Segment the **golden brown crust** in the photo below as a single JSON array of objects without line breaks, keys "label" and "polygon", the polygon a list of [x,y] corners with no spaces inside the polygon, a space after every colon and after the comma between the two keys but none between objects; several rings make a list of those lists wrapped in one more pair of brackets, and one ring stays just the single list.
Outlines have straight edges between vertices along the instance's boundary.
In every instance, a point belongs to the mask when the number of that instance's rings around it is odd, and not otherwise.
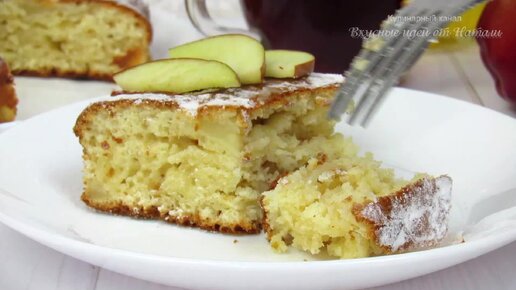
[{"label": "golden brown crust", "polygon": [[104,81],[112,81],[112,75],[107,73],[102,73],[95,71],[91,71],[84,73],[80,72],[70,71],[61,70],[57,68],[51,68],[53,69],[31,70],[23,69],[13,70],[13,74],[20,76],[46,77],[55,77],[75,79],[92,79]]},{"label": "golden brown crust", "polygon": [[273,234],[272,229],[272,228],[270,225],[269,218],[269,214],[264,203],[264,195],[261,195],[259,199],[259,203],[262,210],[263,215],[262,218],[262,227],[266,235],[267,240],[270,241]]},{"label": "golden brown crust", "polygon": [[[107,81],[113,81],[113,74],[107,73],[102,73],[97,71],[91,70],[87,72],[81,72],[62,70],[58,68],[48,68],[50,69],[32,70],[15,70],[12,72],[16,75],[23,76],[48,77],[58,77],[76,79],[93,79]],[[143,48],[137,48],[130,51],[124,56],[115,59],[112,61],[118,65],[121,70],[130,67],[134,65],[139,64],[146,62],[149,58],[148,52]]]},{"label": "golden brown crust", "polygon": [[[272,93],[262,102],[252,108],[247,108],[227,106],[206,106],[201,109],[195,118],[200,118],[204,115],[215,114],[219,111],[245,111],[245,114],[250,115],[255,111],[265,107],[280,107],[289,103],[293,97],[303,93],[310,92],[321,94],[329,93],[334,91],[339,87],[336,85],[314,89],[304,88],[300,88],[294,91],[288,91],[284,92]],[[77,137],[81,138],[83,128],[85,128],[91,117],[100,111],[108,111],[112,114],[114,114],[116,110],[126,108],[134,105],[134,100],[126,99],[119,100],[99,102],[91,104],[79,116],[74,127],[74,131]],[[147,106],[159,109],[166,109],[171,110],[179,108],[179,104],[174,101],[171,94],[171,101],[164,101],[149,99],[141,103]],[[114,92],[114,96],[120,93],[118,92]],[[246,125],[242,119],[242,126]]]},{"label": "golden brown crust", "polygon": [[[86,3],[98,4],[110,9],[116,9],[120,12],[136,18],[142,27],[144,27],[147,33],[147,43],[146,47],[136,47],[129,51],[124,55],[113,60],[114,63],[122,70],[137,64],[140,64],[150,60],[149,46],[152,40],[153,34],[152,27],[149,21],[145,16],[129,7],[110,0],[38,0],[42,3],[50,5],[55,5],[59,3],[73,3],[77,4]],[[53,68],[36,70],[24,69],[13,69],[12,73],[16,75],[25,76],[50,77],[53,76],[58,77],[78,79],[94,79],[108,81],[112,81],[112,74],[100,72],[93,70],[89,70],[85,72],[81,72],[70,70],[66,70],[55,67]]]},{"label": "golden brown crust", "polygon": [[[306,93],[312,93],[320,95],[324,95],[328,93],[336,91],[339,88],[340,84],[335,85],[327,86],[314,89],[312,88],[299,88],[294,91],[289,91],[277,93],[273,93],[269,95],[265,101],[260,103],[256,106],[248,110],[248,113],[251,113],[264,107],[280,107],[287,104],[291,101],[291,97],[295,95]],[[329,103],[324,104],[329,106]]]},{"label": "golden brown crust", "polygon": [[148,53],[141,48],[135,48],[130,50],[123,56],[117,57],[113,60],[113,64],[117,65],[118,67],[122,69],[126,69],[146,62],[149,58]]},{"label": "golden brown crust", "polygon": [[175,216],[168,213],[162,213],[154,206],[148,208],[138,207],[131,207],[120,202],[115,202],[99,203],[89,199],[86,191],[80,198],[90,207],[100,211],[118,215],[128,216],[136,218],[149,219],[159,219],[171,223],[184,226],[197,227],[205,230],[233,234],[255,234],[261,232],[261,226],[259,222],[250,223],[243,221],[233,224],[221,224],[206,220],[197,215],[193,215]]},{"label": "golden brown crust", "polygon": [[[76,136],[80,138],[82,137],[82,130],[86,128],[92,116],[96,114],[101,111],[108,111],[110,115],[116,114],[115,110],[117,110],[129,107],[133,105],[133,101],[125,99],[124,100],[110,101],[93,103],[84,110],[80,114],[73,129]],[[176,109],[180,106],[176,103],[172,102],[162,102],[154,100],[147,100],[145,103],[150,106],[159,109]]]},{"label": "golden brown crust", "polygon": [[[15,90],[14,85],[14,80],[12,75],[7,64],[0,57],[0,122],[5,122],[12,121],[16,114],[16,108],[18,101]],[[4,112],[5,114],[1,114]]]},{"label": "golden brown crust", "polygon": [[273,190],[277,185],[280,179],[288,175],[288,173],[284,172],[286,173],[280,173],[269,185],[269,190]]}]

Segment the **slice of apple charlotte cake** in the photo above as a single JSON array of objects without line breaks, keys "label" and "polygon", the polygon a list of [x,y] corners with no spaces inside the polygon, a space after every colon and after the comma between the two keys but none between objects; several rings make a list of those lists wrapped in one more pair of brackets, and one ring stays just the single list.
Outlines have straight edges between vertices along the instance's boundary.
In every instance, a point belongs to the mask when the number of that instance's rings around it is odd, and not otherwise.
[{"label": "slice of apple charlotte cake", "polygon": [[262,223],[262,210],[259,203],[260,194],[274,186],[277,180],[304,165],[315,156],[322,162],[342,156],[355,156],[358,150],[351,142],[333,131],[334,122],[327,118],[328,107],[343,78],[339,75],[313,73],[307,77],[294,80],[268,80],[258,85],[178,95],[153,93],[124,93],[116,95],[111,100],[94,103],[84,110],[77,120],[74,130],[83,147],[84,169],[84,192],[81,199],[91,207],[106,212],[143,218],[161,219],[169,222],[229,233],[255,233],[260,231]]}]

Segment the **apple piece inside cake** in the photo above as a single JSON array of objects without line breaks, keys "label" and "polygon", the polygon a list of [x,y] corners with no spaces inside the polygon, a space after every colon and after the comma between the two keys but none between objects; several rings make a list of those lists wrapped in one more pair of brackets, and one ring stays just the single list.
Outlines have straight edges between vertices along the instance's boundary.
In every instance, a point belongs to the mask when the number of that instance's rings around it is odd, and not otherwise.
[{"label": "apple piece inside cake", "polygon": [[340,156],[356,156],[357,149],[349,140],[333,132],[334,122],[327,119],[328,106],[343,78],[339,75],[313,73],[305,78],[294,80],[267,80],[260,85],[183,95],[172,95],[153,93],[118,94],[110,100],[94,103],[84,110],[77,120],[74,130],[83,147],[84,169],[84,189],[82,200],[91,207],[107,212],[144,218],[158,218],[173,223],[232,233],[256,233],[261,229],[262,215],[259,199],[261,193],[271,188],[279,178],[299,168],[316,156],[322,161]]},{"label": "apple piece inside cake", "polygon": [[435,178],[420,174],[410,181],[395,178],[393,170],[380,167],[380,162],[373,160],[371,153],[364,156],[350,156],[342,157],[322,163],[318,160],[312,160],[304,167],[280,179],[275,189],[264,193],[261,201],[264,211],[264,227],[272,248],[279,252],[286,252],[289,246],[315,254],[323,254],[340,258],[354,258],[388,254],[421,249],[437,245],[445,236],[447,229],[447,221],[450,209],[451,191],[451,179],[446,176]]}]

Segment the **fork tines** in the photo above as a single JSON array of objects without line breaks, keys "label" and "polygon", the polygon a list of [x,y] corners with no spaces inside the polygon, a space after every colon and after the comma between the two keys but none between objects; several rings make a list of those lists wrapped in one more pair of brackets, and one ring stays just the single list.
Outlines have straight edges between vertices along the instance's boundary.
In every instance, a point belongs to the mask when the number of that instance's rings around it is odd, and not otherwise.
[{"label": "fork tines", "polygon": [[361,51],[353,61],[349,70],[345,73],[346,81],[341,87],[329,112],[330,117],[338,120],[345,111],[344,120],[351,125],[359,124],[365,128],[385,97],[390,88],[398,82],[400,76],[414,64],[432,40],[436,38],[438,31],[448,23],[451,17],[459,14],[474,4],[482,1],[478,0],[468,0],[467,3],[446,3],[434,8],[426,2],[416,2],[400,10],[382,24],[382,29],[376,34],[365,40]]}]

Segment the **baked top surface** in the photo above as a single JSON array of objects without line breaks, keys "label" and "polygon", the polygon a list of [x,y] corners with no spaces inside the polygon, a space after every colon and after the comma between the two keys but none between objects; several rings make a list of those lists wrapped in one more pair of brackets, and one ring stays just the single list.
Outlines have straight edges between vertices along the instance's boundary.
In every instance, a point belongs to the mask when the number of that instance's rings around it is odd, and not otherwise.
[{"label": "baked top surface", "polygon": [[139,104],[147,100],[155,101],[174,104],[194,116],[204,107],[218,107],[220,108],[231,107],[250,110],[258,108],[270,103],[286,94],[319,89],[329,88],[333,89],[339,86],[344,80],[343,75],[333,74],[313,73],[307,77],[294,80],[278,80],[266,79],[262,85],[252,85],[239,88],[233,88],[221,90],[205,91],[187,94],[145,93],[124,93],[116,92],[110,101],[128,100],[133,102],[133,104]]}]

